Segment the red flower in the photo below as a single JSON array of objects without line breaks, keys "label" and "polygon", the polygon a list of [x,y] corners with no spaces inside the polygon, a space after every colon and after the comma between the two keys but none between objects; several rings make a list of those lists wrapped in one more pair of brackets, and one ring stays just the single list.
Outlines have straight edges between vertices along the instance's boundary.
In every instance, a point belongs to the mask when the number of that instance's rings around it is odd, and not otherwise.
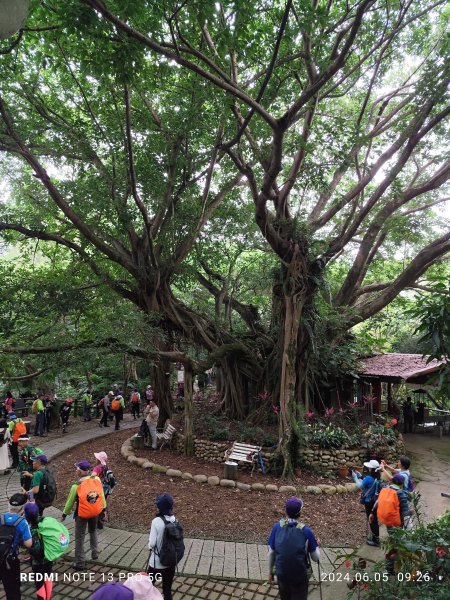
[{"label": "red flower", "polygon": [[445,548],[441,546],[437,546],[439,547],[436,547],[436,555],[440,558],[444,558],[448,553],[448,549]]},{"label": "red flower", "polygon": [[348,558],[345,562],[345,564],[344,562],[346,568],[350,568],[351,566],[351,562]]},{"label": "red flower", "polygon": [[315,413],[313,411],[309,411],[304,413],[304,417],[308,420],[312,420],[315,416]]},{"label": "red flower", "polygon": [[325,412],[325,418],[330,418],[334,413],[334,407],[330,407],[332,408],[328,408]]}]

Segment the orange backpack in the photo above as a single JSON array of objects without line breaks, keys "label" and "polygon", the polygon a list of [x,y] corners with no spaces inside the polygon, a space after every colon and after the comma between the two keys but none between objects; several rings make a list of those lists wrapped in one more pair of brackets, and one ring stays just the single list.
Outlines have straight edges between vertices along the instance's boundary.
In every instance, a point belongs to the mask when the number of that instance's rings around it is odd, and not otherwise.
[{"label": "orange backpack", "polygon": [[27,432],[25,423],[21,420],[17,419],[14,426],[13,433],[13,442],[18,442],[20,436],[25,435]]},{"label": "orange backpack", "polygon": [[120,410],[121,406],[120,400],[114,399],[111,404],[111,408],[113,411],[117,411]]},{"label": "orange backpack", "polygon": [[100,480],[97,476],[92,475],[83,479],[82,479],[78,485],[77,496],[78,494],[78,516],[85,519],[96,517],[103,511],[103,486]]},{"label": "orange backpack", "polygon": [[390,527],[394,526],[399,527],[401,524],[400,507],[400,503],[397,492],[396,490],[390,487],[385,487],[380,490],[378,499],[377,518],[380,523]]},{"label": "orange backpack", "polygon": [[132,395],[131,400],[132,403],[138,403],[139,401],[139,394],[136,392],[135,391]]}]

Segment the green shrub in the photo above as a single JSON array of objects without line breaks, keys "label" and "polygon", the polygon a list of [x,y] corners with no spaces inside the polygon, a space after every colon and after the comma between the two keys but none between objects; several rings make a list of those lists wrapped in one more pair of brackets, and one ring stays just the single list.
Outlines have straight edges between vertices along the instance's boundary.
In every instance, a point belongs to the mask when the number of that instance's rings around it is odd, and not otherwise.
[{"label": "green shrub", "polygon": [[[356,584],[351,597],[360,598],[360,588],[364,586],[365,592],[363,596],[365,600],[396,600],[404,598],[413,598],[417,600],[448,600],[449,596],[450,574],[450,511],[446,514],[426,526],[419,522],[418,527],[412,531],[399,528],[393,528],[388,541],[384,546],[386,551],[394,553],[396,571],[398,575],[385,581],[383,575],[385,567],[384,562],[377,563],[374,568],[376,575],[372,572],[367,583]],[[356,578],[361,579],[364,572],[361,572]],[[419,497],[416,493],[415,507]]]},{"label": "green shrub", "polygon": [[330,424],[326,427],[314,426],[309,433],[309,442],[312,444],[318,444],[322,449],[341,448],[348,448],[358,442],[358,436],[350,436],[343,428]]},{"label": "green shrub", "polygon": [[271,447],[275,445],[277,441],[274,436],[273,436],[269,433],[264,433],[264,434],[261,440],[261,445],[265,447]]},{"label": "green shrub", "polygon": [[220,440],[228,440],[229,438],[229,430],[225,428],[221,429],[216,429],[213,431],[211,436],[213,440],[219,441]]}]

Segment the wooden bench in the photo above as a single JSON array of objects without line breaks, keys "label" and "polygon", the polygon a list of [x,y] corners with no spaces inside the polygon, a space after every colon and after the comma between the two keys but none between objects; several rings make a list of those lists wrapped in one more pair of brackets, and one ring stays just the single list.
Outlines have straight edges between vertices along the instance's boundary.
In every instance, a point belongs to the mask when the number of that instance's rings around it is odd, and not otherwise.
[{"label": "wooden bench", "polygon": [[167,421],[166,422],[163,432],[156,432],[157,440],[161,442],[160,447],[160,451],[165,443],[171,446],[173,438],[176,432],[176,428]]},{"label": "wooden bench", "polygon": [[253,445],[242,443],[235,441],[230,450],[225,451],[225,460],[234,460],[234,461],[252,464],[252,476],[254,469],[258,467],[258,459],[261,451],[261,447]]}]

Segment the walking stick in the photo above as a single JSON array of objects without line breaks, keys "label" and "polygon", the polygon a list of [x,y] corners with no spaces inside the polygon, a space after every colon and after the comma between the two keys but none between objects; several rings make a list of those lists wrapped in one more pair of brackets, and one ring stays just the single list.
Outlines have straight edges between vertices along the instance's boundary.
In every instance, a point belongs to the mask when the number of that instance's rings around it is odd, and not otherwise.
[{"label": "walking stick", "polygon": [[320,600],[323,600],[322,591],[322,583],[321,576],[320,559],[318,562],[318,566],[319,584],[319,588]]}]

